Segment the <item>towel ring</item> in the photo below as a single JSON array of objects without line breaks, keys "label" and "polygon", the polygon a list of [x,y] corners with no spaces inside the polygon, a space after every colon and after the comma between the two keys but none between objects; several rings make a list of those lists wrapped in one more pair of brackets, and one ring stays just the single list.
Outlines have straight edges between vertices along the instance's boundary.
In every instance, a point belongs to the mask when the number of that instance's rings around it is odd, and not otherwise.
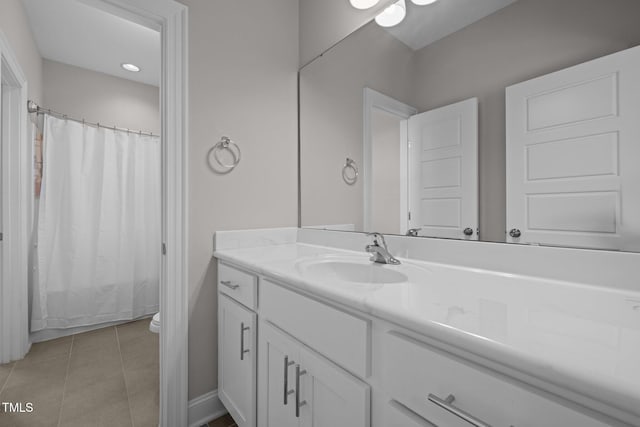
[{"label": "towel ring", "polygon": [[[218,165],[226,169],[226,172],[229,172],[235,168],[239,163],[241,159],[241,151],[238,145],[229,138],[225,136],[223,136],[220,141],[215,144],[209,151],[208,155],[209,161],[212,153],[214,158]],[[232,163],[230,164],[225,163],[220,157],[220,153],[226,150],[229,151],[233,159]]]},{"label": "towel ring", "polygon": [[[342,169],[342,177],[345,182],[349,185],[353,185],[357,182],[359,174],[357,166],[354,160],[350,159],[351,158],[346,158],[346,162]],[[353,172],[349,173],[349,171],[350,170]]]}]

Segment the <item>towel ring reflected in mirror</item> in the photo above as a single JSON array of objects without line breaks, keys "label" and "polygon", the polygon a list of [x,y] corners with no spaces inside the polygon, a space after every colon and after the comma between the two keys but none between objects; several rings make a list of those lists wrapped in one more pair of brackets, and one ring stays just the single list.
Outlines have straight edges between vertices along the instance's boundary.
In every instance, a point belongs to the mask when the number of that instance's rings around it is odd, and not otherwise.
[{"label": "towel ring reflected in mirror", "polygon": [[[238,145],[228,137],[224,136],[208,151],[207,158],[211,169],[219,173],[227,173],[231,171],[240,163],[241,157],[241,151]],[[232,158],[232,163],[225,163],[223,159],[220,157],[223,151],[228,151]],[[212,165],[212,156],[216,163]]]},{"label": "towel ring reflected in mirror", "polygon": [[346,158],[346,162],[342,169],[342,176],[344,181],[349,185],[353,185],[358,181],[359,172],[355,161],[349,158]]}]

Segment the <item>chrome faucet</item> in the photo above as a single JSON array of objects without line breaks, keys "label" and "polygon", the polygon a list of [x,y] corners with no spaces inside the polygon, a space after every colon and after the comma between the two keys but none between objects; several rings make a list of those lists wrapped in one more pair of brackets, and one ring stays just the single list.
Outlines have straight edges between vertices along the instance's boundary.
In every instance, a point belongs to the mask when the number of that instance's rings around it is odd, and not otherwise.
[{"label": "chrome faucet", "polygon": [[373,232],[371,233],[367,233],[367,236],[373,237],[373,244],[366,245],[365,249],[367,252],[372,254],[370,260],[377,263],[397,265],[400,264],[400,261],[391,255],[389,252],[383,235],[377,232]]},{"label": "chrome faucet", "polygon": [[406,235],[407,236],[413,237],[417,237],[419,234],[419,230],[420,232],[421,228],[412,228],[407,230]]}]

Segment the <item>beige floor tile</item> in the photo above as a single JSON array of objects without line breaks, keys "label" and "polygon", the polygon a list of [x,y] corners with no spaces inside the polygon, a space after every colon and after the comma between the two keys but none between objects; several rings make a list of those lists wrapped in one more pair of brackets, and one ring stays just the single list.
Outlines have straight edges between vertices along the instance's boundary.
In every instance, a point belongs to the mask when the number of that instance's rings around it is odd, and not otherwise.
[{"label": "beige floor tile", "polygon": [[228,414],[214,420],[209,423],[209,427],[230,427],[230,426],[235,424],[235,423],[232,417]]},{"label": "beige floor tile", "polygon": [[120,340],[120,350],[122,357],[123,365],[125,370],[135,369],[145,367],[149,367],[152,363],[158,366],[159,354],[159,339],[158,334],[149,333],[149,334],[141,336],[136,339],[124,341]]},{"label": "beige floor tile", "polygon": [[2,390],[9,375],[14,366],[15,362],[14,362],[9,363],[0,365],[0,391]]},{"label": "beige floor tile", "polygon": [[140,394],[133,396],[129,395],[129,403],[130,403],[134,427],[157,427],[159,420],[159,395],[150,393],[148,394]]},{"label": "beige floor tile", "polygon": [[68,356],[71,348],[72,337],[70,336],[33,344],[29,352],[25,357],[25,358],[19,361],[20,364],[39,363],[54,358],[58,358],[61,356]]},{"label": "beige floor tile", "polygon": [[129,396],[136,396],[142,394],[159,394],[159,369],[156,365],[149,367],[144,367],[131,370],[125,370],[125,379]]},{"label": "beige floor tile", "polygon": [[132,427],[132,422],[127,401],[122,401],[102,408],[96,412],[81,412],[73,415],[69,414],[60,423],[60,427]]},{"label": "beige floor tile", "polygon": [[24,404],[28,402],[33,404],[33,412],[29,413],[4,413],[0,414],[0,426],[5,427],[20,427],[24,426],[33,427],[37,426],[42,427],[57,426],[61,405],[63,393],[63,387],[41,387],[38,383],[32,383],[5,388],[0,395],[0,400],[4,402],[20,402]]},{"label": "beige floor tile", "polygon": [[63,355],[37,363],[31,362],[17,361],[10,376],[5,384],[5,388],[12,388],[22,386],[44,389],[52,389],[59,388],[63,388],[69,360],[68,355]]},{"label": "beige floor tile", "polygon": [[[156,427],[158,422],[159,400],[159,336],[148,331],[149,318],[117,327],[111,327],[33,345],[26,358],[13,364],[0,365],[0,401],[33,402],[35,412],[28,414],[0,414],[0,427],[40,427],[57,426],[60,419],[60,427],[134,427]],[[130,404],[134,414],[132,418]]]},{"label": "beige floor tile", "polygon": [[61,425],[78,426],[124,425],[131,426],[131,420],[125,384],[122,374],[97,383],[73,389],[65,388],[65,393],[62,405]]},{"label": "beige floor tile", "polygon": [[115,330],[111,330],[111,335],[105,334],[100,337],[95,335],[74,341],[69,363],[69,368],[67,380],[67,388],[72,389],[86,387],[95,383],[99,383],[116,376],[122,377],[122,363],[115,336]]},{"label": "beige floor tile", "polygon": [[82,350],[99,349],[103,350],[112,348],[117,345],[116,331],[115,327],[109,327],[75,335],[73,338],[73,343],[72,352]]},{"label": "beige floor tile", "polygon": [[153,333],[149,331],[149,324],[151,320],[150,318],[146,318],[139,320],[135,321],[116,326],[118,333],[119,338],[121,342],[125,342],[132,339],[136,339],[142,336],[146,336],[150,334],[155,335],[159,335]]}]

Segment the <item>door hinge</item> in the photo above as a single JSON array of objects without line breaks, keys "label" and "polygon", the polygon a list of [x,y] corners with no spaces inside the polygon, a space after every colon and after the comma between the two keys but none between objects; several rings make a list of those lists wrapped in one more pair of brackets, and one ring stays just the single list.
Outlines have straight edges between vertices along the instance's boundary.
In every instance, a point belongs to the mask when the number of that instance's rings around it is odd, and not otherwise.
[{"label": "door hinge", "polygon": [[4,233],[0,232],[0,241],[3,241],[3,234]]},{"label": "door hinge", "polygon": [[411,212],[408,212],[408,220],[411,221]]},{"label": "door hinge", "polygon": [[166,255],[167,251],[166,248],[166,244],[164,243],[162,243],[162,255]]}]

